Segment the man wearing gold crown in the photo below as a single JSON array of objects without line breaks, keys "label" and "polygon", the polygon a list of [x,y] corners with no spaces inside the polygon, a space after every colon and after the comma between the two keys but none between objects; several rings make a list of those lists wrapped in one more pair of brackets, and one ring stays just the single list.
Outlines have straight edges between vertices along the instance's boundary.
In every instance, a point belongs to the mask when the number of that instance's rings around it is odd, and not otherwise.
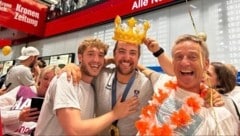
[{"label": "man wearing gold crown", "polygon": [[128,25],[122,27],[120,17],[116,17],[115,22],[115,34],[113,38],[116,42],[114,50],[113,50],[115,66],[117,67],[112,68],[104,68],[97,78],[95,82],[96,94],[96,102],[97,106],[96,111],[96,115],[99,116],[111,110],[115,103],[117,98],[121,98],[121,102],[133,96],[138,97],[140,103],[139,106],[138,111],[122,119],[113,122],[111,126],[104,131],[99,135],[136,135],[137,131],[133,123],[138,119],[140,113],[140,109],[147,104],[147,102],[151,97],[153,93],[153,88],[149,79],[137,70],[137,66],[140,55],[140,45],[145,37],[147,29],[149,28],[149,23],[144,23],[142,27],[136,28],[136,19],[132,18],[128,20]]},{"label": "man wearing gold crown", "polygon": [[[203,98],[208,88],[202,83],[203,75],[209,65],[209,53],[205,43],[197,37],[192,35],[181,35],[176,41],[172,50],[173,68],[176,78],[171,77],[167,78],[158,78],[157,75],[152,73],[151,76],[154,86],[155,93],[148,105],[143,108],[139,119],[135,124],[140,136],[147,135],[145,136],[154,135],[237,135],[237,129],[235,124],[234,126],[234,119],[230,112],[223,107],[215,107],[207,108],[203,106]],[[145,42],[150,50],[154,52],[154,56],[159,58],[162,51],[156,55],[157,50],[151,50],[153,45],[148,39]]]},{"label": "man wearing gold crown", "polygon": [[[142,107],[146,105],[151,98],[153,93],[153,87],[149,79],[144,76],[140,71],[136,70],[139,57],[140,57],[140,45],[145,38],[147,29],[149,28],[148,21],[144,23],[141,30],[136,30],[136,19],[132,18],[128,20],[128,26],[121,27],[121,19],[117,16],[115,20],[115,34],[113,38],[116,42],[114,50],[114,60],[117,68],[104,68],[97,78],[94,83],[96,91],[96,115],[98,116],[110,111],[114,105],[114,102],[117,98],[122,97],[122,101],[127,98],[134,96],[139,97],[140,104],[137,112],[123,119],[113,122],[112,126],[110,126],[102,133],[99,135],[136,135],[137,131],[134,125],[135,121],[138,119],[141,112]],[[155,56],[164,56],[159,62],[166,73],[170,74],[174,73],[172,69],[168,69],[170,64],[168,59],[164,54],[163,50],[159,50],[154,53]],[[68,65],[62,70],[68,71],[68,73],[77,73],[72,71],[73,65]],[[73,80],[79,79],[78,74],[72,74]],[[144,44],[152,44],[146,42]]]}]

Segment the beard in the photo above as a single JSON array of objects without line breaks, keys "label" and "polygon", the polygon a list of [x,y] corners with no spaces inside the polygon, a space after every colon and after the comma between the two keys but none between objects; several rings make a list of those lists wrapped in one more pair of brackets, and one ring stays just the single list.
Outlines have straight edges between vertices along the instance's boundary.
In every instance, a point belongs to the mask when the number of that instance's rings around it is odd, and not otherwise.
[{"label": "beard", "polygon": [[[92,73],[90,70],[90,68],[88,68],[86,63],[82,62],[81,65],[81,69],[82,73],[86,75],[86,76],[95,77],[99,74],[100,70],[96,72],[93,71]],[[96,73],[96,74],[95,75],[95,73]]]},{"label": "beard", "polygon": [[33,68],[35,64],[35,61],[34,61],[28,66],[31,68]]},{"label": "beard", "polygon": [[81,64],[81,69],[82,73],[83,73],[88,76],[92,76],[92,75],[89,71],[84,63]]},{"label": "beard", "polygon": [[35,64],[37,65],[39,65],[35,63],[37,63],[37,60],[35,59],[30,63],[29,67],[32,68],[33,68]]}]

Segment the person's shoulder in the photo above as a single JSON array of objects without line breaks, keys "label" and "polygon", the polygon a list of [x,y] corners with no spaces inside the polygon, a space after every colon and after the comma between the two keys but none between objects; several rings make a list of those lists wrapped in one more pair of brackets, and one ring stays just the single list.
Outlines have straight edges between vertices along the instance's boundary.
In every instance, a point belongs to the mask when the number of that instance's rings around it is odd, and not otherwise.
[{"label": "person's shoulder", "polygon": [[104,79],[109,76],[114,74],[116,70],[115,68],[111,67],[104,67],[100,72],[97,77],[97,79],[103,80],[101,79],[105,78]]},{"label": "person's shoulder", "polygon": [[6,99],[10,100],[10,98],[15,100],[18,92],[19,92],[21,86],[18,86],[10,90],[4,94],[3,93],[0,97],[0,101],[2,101]]},{"label": "person's shoulder", "polygon": [[13,69],[24,68],[22,69],[26,68],[30,68],[24,65],[20,64],[18,65],[16,65],[11,68]]},{"label": "person's shoulder", "polygon": [[238,100],[240,103],[240,86],[236,86],[228,95],[230,98]]},{"label": "person's shoulder", "polygon": [[136,72],[136,79],[149,80],[149,78],[145,75],[143,75],[145,74],[138,70],[134,71]]},{"label": "person's shoulder", "polygon": [[229,110],[227,110],[227,108],[223,106],[219,107],[213,107],[205,108],[204,106],[204,110],[200,110],[203,111],[205,110],[205,113],[206,117],[212,117],[214,120],[215,118],[219,119],[220,123],[222,120],[226,120],[233,117]]},{"label": "person's shoulder", "polygon": [[57,80],[67,80],[67,74],[68,73],[64,72],[55,79]]},{"label": "person's shoulder", "polygon": [[54,77],[51,82],[54,82],[52,83],[58,86],[71,85],[73,84],[73,80],[71,77],[70,80],[68,80],[67,75],[67,73],[65,72],[61,74],[62,75],[56,76]]},{"label": "person's shoulder", "polygon": [[30,71],[31,73],[31,71],[30,67],[29,67],[22,65],[15,65],[17,66],[13,66],[10,71]]},{"label": "person's shoulder", "polygon": [[149,86],[147,87],[152,86],[151,80],[141,72],[137,70],[136,71],[135,81],[136,80],[135,82],[139,83],[137,84],[140,85],[147,86],[145,85]]},{"label": "person's shoulder", "polygon": [[230,95],[235,95],[236,94],[240,95],[240,86],[235,86],[235,87],[230,93]]},{"label": "person's shoulder", "polygon": [[47,100],[52,99],[54,98],[52,97],[56,97],[55,96],[57,88],[57,81],[59,77],[56,76],[54,77],[53,78],[49,84],[47,91],[46,89],[45,97]]},{"label": "person's shoulder", "polygon": [[13,94],[17,93],[20,89],[21,87],[21,85],[17,86],[10,90],[6,93],[2,95],[9,95],[10,93],[10,95]]},{"label": "person's shoulder", "polygon": [[[202,119],[203,120],[202,125],[205,131],[205,127],[206,128],[208,128],[209,131],[207,132],[214,132],[216,135],[218,131],[220,135],[235,135],[236,133],[236,123],[234,117],[230,112],[229,110],[228,110],[224,107],[209,107],[211,108],[202,107],[199,113]],[[206,129],[206,131],[202,134],[206,134],[207,131]],[[214,133],[209,133],[212,134]],[[230,126],[232,127],[229,127]]]}]

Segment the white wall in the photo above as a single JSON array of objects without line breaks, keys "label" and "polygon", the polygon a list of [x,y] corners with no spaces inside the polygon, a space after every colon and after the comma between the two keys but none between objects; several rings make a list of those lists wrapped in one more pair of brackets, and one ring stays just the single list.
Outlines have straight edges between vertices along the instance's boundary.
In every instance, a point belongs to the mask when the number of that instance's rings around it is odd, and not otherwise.
[{"label": "white wall", "polygon": [[[234,64],[239,70],[240,66],[240,45],[240,0],[193,0],[187,3],[193,5],[197,8],[191,8],[192,15],[194,19],[198,31],[202,31],[208,34],[207,42],[210,52],[210,57],[212,61],[219,61]],[[134,16],[140,20],[149,20],[151,23],[151,27],[147,35],[158,40],[161,45],[169,55],[173,41],[175,40],[178,35],[185,34],[195,34],[188,11],[188,6],[184,3],[176,5],[137,16]],[[110,45],[109,54],[107,55],[111,56],[114,43],[112,39],[113,33],[113,23],[103,25],[86,29],[79,31],[30,43],[28,45],[37,47],[40,51],[42,56],[46,56],[73,52],[76,53],[78,45],[84,37],[94,36],[102,39]],[[147,50],[145,46],[142,46],[142,56],[139,62],[147,66],[159,66],[155,58]],[[4,56],[0,55],[1,60],[8,60],[16,58],[20,55],[20,50],[23,45],[13,46],[13,52],[8,56]]]}]

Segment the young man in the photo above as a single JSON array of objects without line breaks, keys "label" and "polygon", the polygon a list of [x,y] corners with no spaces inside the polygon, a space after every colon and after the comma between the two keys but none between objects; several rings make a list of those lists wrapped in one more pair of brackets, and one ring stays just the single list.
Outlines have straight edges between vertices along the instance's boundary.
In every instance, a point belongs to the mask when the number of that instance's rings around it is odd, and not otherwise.
[{"label": "young man", "polygon": [[[142,110],[146,111],[141,115],[141,119],[135,123],[140,135],[237,135],[236,126],[233,125],[234,119],[230,112],[223,107],[215,107],[207,108],[203,106],[203,98],[207,90],[206,86],[202,83],[204,72],[206,72],[209,65],[209,55],[206,43],[197,37],[192,35],[183,35],[178,38],[175,43],[172,50],[173,63],[173,68],[176,78],[163,79],[159,79],[154,82],[154,88],[157,93],[153,95],[153,100]],[[155,76],[153,74],[151,77]]]},{"label": "young man", "polygon": [[55,78],[53,82],[51,83],[46,95],[41,113],[39,118],[37,127],[35,133],[37,135],[96,135],[106,127],[116,120],[124,117],[135,112],[138,104],[138,101],[136,97],[130,97],[127,101],[121,102],[118,98],[117,103],[113,109],[109,111],[105,114],[94,119],[94,93],[99,90],[94,91],[94,89],[91,84],[93,78],[97,76],[102,68],[104,64],[104,57],[107,52],[108,46],[99,40],[97,39],[88,39],[83,41],[80,45],[78,49],[78,57],[82,74],[81,79],[78,85],[73,86],[72,82],[68,82],[67,77],[65,72],[59,78]]},{"label": "young man", "polygon": [[[35,85],[35,82],[32,74],[31,69],[37,61],[38,57],[40,53],[39,52],[36,48],[32,47],[23,47],[21,52],[21,56],[16,59],[20,61],[20,64],[11,68],[7,74],[5,84],[5,86],[8,86],[10,83],[10,87],[7,89],[10,90],[20,85],[30,86]],[[37,74],[36,76],[38,76]]]},{"label": "young man", "polygon": [[100,135],[107,135],[111,129],[116,127],[119,131],[120,135],[135,135],[137,131],[135,127],[134,128],[134,123],[138,118],[141,111],[141,108],[147,104],[153,93],[153,88],[149,79],[140,72],[141,71],[136,70],[138,62],[140,55],[140,46],[132,43],[121,41],[117,41],[114,50],[114,59],[116,68],[104,68],[102,72],[98,75],[95,83],[94,83],[97,89],[96,94],[96,102],[97,106],[96,111],[96,115],[99,116],[112,110],[112,108],[117,98],[122,95],[124,96],[122,100],[130,98],[133,96],[137,96],[139,100],[140,104],[138,109],[136,113],[132,114],[113,123],[114,126],[109,127]]}]

